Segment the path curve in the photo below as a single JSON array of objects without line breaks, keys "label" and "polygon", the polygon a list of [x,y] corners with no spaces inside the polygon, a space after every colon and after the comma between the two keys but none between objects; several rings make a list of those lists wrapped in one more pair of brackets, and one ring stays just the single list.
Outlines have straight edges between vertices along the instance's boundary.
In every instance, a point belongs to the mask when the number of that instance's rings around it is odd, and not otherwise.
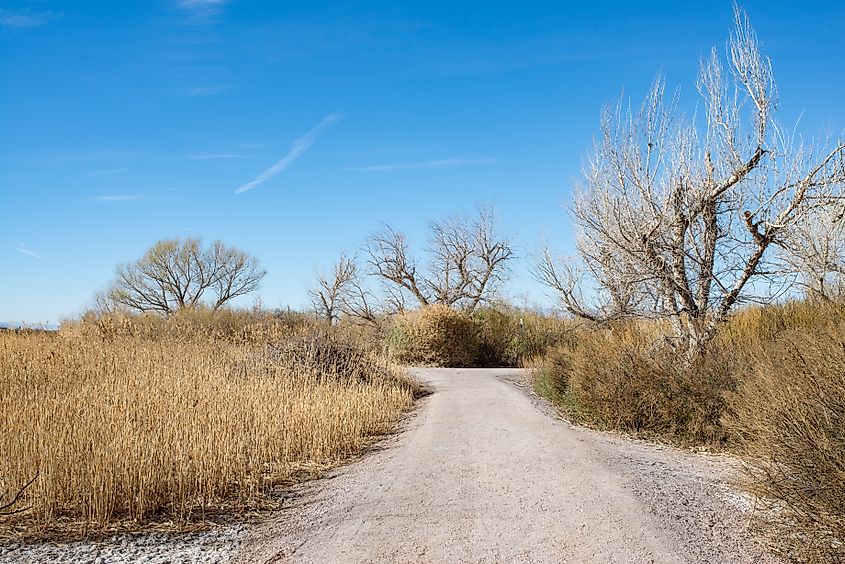
[{"label": "path curve", "polygon": [[278,517],[254,530],[238,560],[245,562],[393,562],[412,563],[471,562],[771,562],[745,532],[742,500],[726,482],[737,467],[730,459],[692,454],[574,427],[554,417],[552,411],[526,389],[524,373],[517,370],[469,369],[415,369],[414,374],[434,389],[408,421],[404,430],[358,461],[302,488]]}]

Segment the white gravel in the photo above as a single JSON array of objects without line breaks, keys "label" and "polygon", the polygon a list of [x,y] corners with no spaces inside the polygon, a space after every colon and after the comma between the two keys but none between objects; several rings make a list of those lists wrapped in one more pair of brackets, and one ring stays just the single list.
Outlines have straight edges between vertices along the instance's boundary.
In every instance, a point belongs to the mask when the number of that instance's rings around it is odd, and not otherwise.
[{"label": "white gravel", "polygon": [[241,546],[249,526],[241,524],[221,526],[209,531],[176,534],[162,533],[117,534],[99,541],[47,542],[28,544],[0,544],[0,563],[23,563],[134,564],[229,563]]}]

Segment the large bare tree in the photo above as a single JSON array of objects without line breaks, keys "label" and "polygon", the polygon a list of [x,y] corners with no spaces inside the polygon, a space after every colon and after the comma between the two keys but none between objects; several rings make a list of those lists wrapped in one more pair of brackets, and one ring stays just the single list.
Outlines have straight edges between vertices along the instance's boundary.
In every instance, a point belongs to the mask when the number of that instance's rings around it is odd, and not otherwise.
[{"label": "large bare tree", "polygon": [[509,262],[516,256],[509,240],[497,229],[492,209],[483,207],[475,218],[455,217],[429,223],[428,260],[421,265],[411,254],[405,236],[388,226],[382,231],[371,236],[367,243],[366,250],[371,274],[383,282],[391,310],[402,310],[408,298],[420,306],[431,304],[442,304],[470,311],[492,299],[508,272]]},{"label": "large bare tree", "polygon": [[192,308],[202,305],[215,311],[231,300],[256,290],[266,273],[255,258],[240,250],[217,241],[205,248],[199,238],[163,240],[156,243],[137,261],[116,267],[116,277],[109,289],[97,300],[138,312],[156,312],[169,315],[183,308]]},{"label": "large bare tree", "polygon": [[[573,314],[598,320],[633,315],[668,319],[673,327],[674,345],[692,359],[706,348],[718,325],[738,303],[769,294],[784,283],[774,249],[786,243],[791,229],[809,215],[839,199],[845,177],[845,144],[841,141],[825,144],[803,142],[781,127],[776,118],[777,93],[770,60],[762,53],[760,44],[743,11],[735,9],[735,28],[727,43],[727,69],[715,49],[701,65],[697,86],[703,112],[687,119],[679,108],[679,94],[666,95],[663,79],[657,79],[638,111],[621,102],[604,107],[600,132],[577,190],[571,214],[578,229],[578,249],[583,267],[562,266],[546,251],[537,272],[540,279],[558,290],[566,308]],[[599,299],[589,304],[579,293],[579,286],[586,279]]]}]

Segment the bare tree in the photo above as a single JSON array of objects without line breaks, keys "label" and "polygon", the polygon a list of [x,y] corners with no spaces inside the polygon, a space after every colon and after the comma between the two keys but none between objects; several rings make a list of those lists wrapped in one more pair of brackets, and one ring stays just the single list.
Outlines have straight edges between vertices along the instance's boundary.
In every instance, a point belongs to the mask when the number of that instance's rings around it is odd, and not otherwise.
[{"label": "bare tree", "polygon": [[[617,258],[607,252],[598,255],[596,261],[587,263],[583,269],[574,266],[575,261],[555,257],[547,246],[538,260],[533,274],[537,280],[556,291],[568,311],[577,317],[595,322],[607,322],[626,317],[641,316],[640,307],[649,297],[645,287],[637,281],[635,274],[630,271],[613,269],[612,264]],[[582,291],[587,279],[591,279],[600,290],[592,304],[588,307]]]},{"label": "bare tree", "polygon": [[359,274],[349,281],[347,289],[342,295],[341,304],[341,311],[347,318],[368,324],[378,330],[382,329],[382,322],[387,311],[395,312],[400,310],[391,309],[390,295],[382,299],[367,287],[366,283]]},{"label": "bare tree", "polygon": [[430,243],[428,250],[429,259],[423,267],[411,256],[405,236],[389,227],[371,237],[367,245],[368,262],[372,274],[384,282],[393,309],[405,308],[405,299],[409,298],[421,306],[435,303],[470,310],[492,299],[508,271],[508,264],[515,256],[510,241],[496,229],[493,210],[487,208],[480,210],[476,219],[457,217],[429,223]]},{"label": "bare tree", "polygon": [[[688,120],[679,109],[677,93],[667,98],[663,80],[657,79],[638,112],[623,106],[622,101],[603,110],[600,135],[590,156],[583,180],[578,186],[572,214],[578,229],[578,250],[584,266],[581,270],[563,269],[546,252],[537,276],[559,290],[563,303],[573,314],[598,319],[614,316],[637,315],[669,319],[673,328],[675,345],[691,359],[703,351],[712,338],[718,325],[736,305],[770,291],[767,286],[784,283],[770,250],[785,241],[791,228],[814,210],[828,204],[840,194],[845,176],[845,145],[840,141],[825,149],[790,138],[776,120],[777,96],[770,60],[761,53],[759,42],[744,13],[736,8],[736,27],[727,44],[728,69],[726,73],[715,49],[701,65],[697,87],[703,102],[703,115]],[[581,275],[592,279],[602,297],[597,304],[588,307],[575,291]]]},{"label": "bare tree", "polygon": [[216,241],[210,247],[204,248],[199,238],[160,240],[138,260],[132,263],[120,265],[116,268],[116,277],[106,294],[97,298],[98,303],[105,303],[139,312],[156,312],[167,315],[184,308],[191,308],[204,305],[215,311],[231,300],[256,290],[267,272],[259,267],[258,260],[244,252]]},{"label": "bare tree", "polygon": [[343,310],[344,303],[349,297],[350,293],[355,290],[351,286],[357,282],[358,272],[356,257],[350,257],[343,252],[329,276],[319,273],[313,287],[307,290],[316,314],[331,325],[338,321]]},{"label": "bare tree", "polygon": [[789,231],[782,245],[782,255],[785,262],[798,277],[798,284],[804,289],[805,295],[813,299],[831,300],[842,297],[845,286],[845,212],[845,203],[835,200],[828,205],[817,209],[799,219]]}]

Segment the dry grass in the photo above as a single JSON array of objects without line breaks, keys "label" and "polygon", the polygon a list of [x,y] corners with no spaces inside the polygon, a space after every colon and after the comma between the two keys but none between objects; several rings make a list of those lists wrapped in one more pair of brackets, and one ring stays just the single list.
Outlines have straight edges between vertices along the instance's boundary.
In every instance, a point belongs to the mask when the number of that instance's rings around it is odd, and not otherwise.
[{"label": "dry grass", "polygon": [[211,513],[262,507],[272,502],[271,488],[333,465],[359,452],[377,435],[388,432],[403,411],[409,409],[419,388],[384,361],[328,334],[314,336],[304,332],[294,337],[276,327],[252,328],[251,337],[194,338],[205,329],[183,330],[183,338],[173,327],[145,336],[140,328],[152,320],[104,319],[100,328],[86,322],[60,334],[0,332],[0,490],[14,491],[38,475],[14,508],[30,508],[22,513],[0,518],[0,533],[24,535],[95,531],[117,526],[131,528],[152,519],[184,523]]}]

